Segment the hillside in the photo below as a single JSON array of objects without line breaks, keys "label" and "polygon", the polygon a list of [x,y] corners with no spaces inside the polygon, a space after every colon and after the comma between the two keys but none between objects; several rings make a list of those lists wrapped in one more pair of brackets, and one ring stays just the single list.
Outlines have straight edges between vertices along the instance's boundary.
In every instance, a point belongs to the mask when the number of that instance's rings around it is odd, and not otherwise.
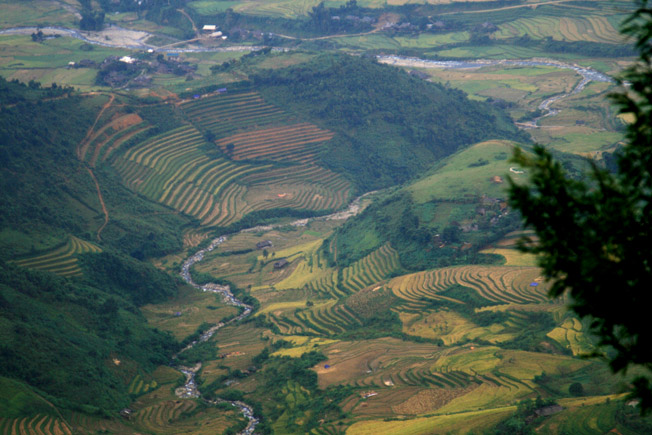
[{"label": "hillside", "polygon": [[518,251],[522,222],[506,202],[507,175],[520,182],[529,176],[509,161],[514,145],[544,144],[577,177],[588,156],[612,168],[630,116],[618,116],[606,96],[618,89],[613,79],[633,60],[634,51],[617,30],[634,6],[629,1],[521,0],[458,1],[370,0],[230,0],[116,1],[0,0],[0,434],[293,434],[302,435],[476,433],[493,434],[652,433],[652,417],[641,417],[626,395],[638,370],[616,377],[602,360],[588,321],[582,321],[567,309],[568,298],[548,298],[550,285],[533,255]]},{"label": "hillside", "polygon": [[[368,208],[360,215],[348,221],[326,242],[337,247],[330,250],[338,254],[333,260],[343,267],[388,243],[397,250],[402,267],[406,270],[420,270],[436,265],[441,267],[456,264],[466,264],[480,261],[479,251],[486,245],[501,238],[504,234],[519,228],[519,217],[506,208],[505,177],[509,174],[518,180],[522,175],[511,172],[508,157],[512,153],[513,143],[506,141],[488,141],[479,143],[458,152],[437,164],[429,173],[410,183]],[[486,256],[483,261],[493,261]]]},{"label": "hillside", "polygon": [[421,80],[400,70],[379,64],[370,58],[340,55],[323,55],[307,63],[254,76],[254,81],[266,98],[294,113],[301,114],[331,130],[338,133],[327,145],[327,150],[320,158],[329,169],[346,174],[364,191],[385,187],[411,179],[438,160],[470,144],[488,139],[518,139],[527,142],[527,136],[519,132],[504,113],[487,104],[468,100],[463,92]]},{"label": "hillside", "polygon": [[[175,231],[188,221],[184,218],[167,214],[165,209],[131,194],[112,175],[97,171],[93,172],[75,157],[75,148],[83,139],[106,100],[104,96],[81,96],[67,91],[0,81],[1,92],[12,97],[13,104],[3,106],[0,121],[0,153],[3,165],[0,193],[1,311],[2,333],[0,337],[2,376],[19,380],[60,407],[103,413],[126,406],[131,401],[127,388],[132,377],[138,370],[146,374],[167,361],[178,345],[170,336],[148,326],[137,306],[175,296],[179,285],[174,279],[135,257],[159,255],[181,247]],[[110,221],[104,223],[101,200],[105,202]],[[21,407],[20,401],[8,407]]]}]

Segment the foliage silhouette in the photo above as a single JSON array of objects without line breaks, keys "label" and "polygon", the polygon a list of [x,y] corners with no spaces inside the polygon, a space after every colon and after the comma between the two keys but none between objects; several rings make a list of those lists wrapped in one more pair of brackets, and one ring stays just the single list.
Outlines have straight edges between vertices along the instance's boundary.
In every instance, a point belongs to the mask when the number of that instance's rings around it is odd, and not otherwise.
[{"label": "foliage silhouette", "polygon": [[652,256],[650,252],[652,210],[652,47],[652,11],[647,0],[637,1],[638,9],[624,22],[623,33],[633,38],[640,60],[625,72],[621,83],[626,84],[624,91],[611,96],[622,112],[633,114],[635,120],[627,127],[626,144],[616,157],[616,169],[612,173],[589,160],[591,168],[582,181],[569,175],[543,146],[535,146],[533,157],[517,149],[513,158],[530,173],[530,184],[520,185],[510,180],[510,203],[522,213],[526,226],[535,230],[539,240],[536,244],[522,243],[522,250],[539,255],[540,265],[553,284],[550,291],[551,298],[569,294],[571,307],[578,315],[591,319],[591,328],[599,338],[613,371],[625,373],[629,367],[636,366],[644,369],[633,381],[632,395],[640,399],[642,413],[652,409],[652,389],[650,383],[650,372],[652,368],[652,336],[650,332],[646,297],[652,286]]}]

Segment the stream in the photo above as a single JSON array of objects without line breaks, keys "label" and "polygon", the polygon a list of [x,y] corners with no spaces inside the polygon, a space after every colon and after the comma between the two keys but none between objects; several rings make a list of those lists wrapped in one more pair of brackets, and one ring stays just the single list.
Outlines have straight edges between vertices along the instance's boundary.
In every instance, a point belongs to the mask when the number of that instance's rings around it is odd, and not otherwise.
[{"label": "stream", "polygon": [[[205,248],[200,250],[185,260],[182,266],[180,274],[183,280],[200,291],[216,293],[221,296],[225,304],[242,308],[242,312],[236,317],[226,322],[220,322],[202,333],[200,337],[186,346],[180,353],[190,349],[197,344],[208,341],[218,330],[227,325],[240,321],[252,313],[253,307],[244,303],[235,297],[231,291],[230,286],[211,283],[200,285],[192,280],[190,270],[192,266],[202,261],[207,253],[211,252],[226,241],[228,237],[241,233],[263,231],[267,231],[287,224],[274,224],[253,227],[244,229],[237,233],[217,237]],[[362,202],[364,198],[375,193],[375,191],[365,194],[353,200],[346,209],[329,215],[297,220],[289,224],[296,227],[306,226],[310,221],[345,220],[359,213],[364,209]],[[195,379],[196,374],[202,367],[201,362],[192,367],[182,366],[177,367],[186,377],[185,384],[174,391],[179,398],[201,398]],[[206,401],[213,404],[228,403],[240,410],[249,421],[248,426],[240,433],[244,435],[252,435],[259,420],[254,414],[252,407],[241,401],[229,401],[219,398],[213,401]]]}]

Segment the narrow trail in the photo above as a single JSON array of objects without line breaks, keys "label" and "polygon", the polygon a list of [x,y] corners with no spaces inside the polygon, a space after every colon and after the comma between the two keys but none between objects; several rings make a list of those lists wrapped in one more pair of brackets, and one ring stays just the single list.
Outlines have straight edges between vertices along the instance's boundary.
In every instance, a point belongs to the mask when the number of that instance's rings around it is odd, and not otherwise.
[{"label": "narrow trail", "polygon": [[199,31],[191,17],[184,9],[177,9],[178,13],[179,12],[187,18],[190,22],[193,30],[197,39],[200,37]]},{"label": "narrow trail", "polygon": [[103,211],[104,217],[104,222],[97,232],[97,237],[98,241],[101,241],[101,233],[108,223],[109,221],[109,214],[102,196],[99,184],[91,168],[89,166],[87,169],[96,186],[98,197]]},{"label": "narrow trail", "polygon": [[93,124],[82,141],[80,143],[76,150],[77,156],[79,160],[83,161],[86,153],[90,144],[90,139],[94,132],[97,124],[107,108],[111,106],[111,105],[115,99],[115,95],[111,94],[109,100],[102,108],[98,114]]}]

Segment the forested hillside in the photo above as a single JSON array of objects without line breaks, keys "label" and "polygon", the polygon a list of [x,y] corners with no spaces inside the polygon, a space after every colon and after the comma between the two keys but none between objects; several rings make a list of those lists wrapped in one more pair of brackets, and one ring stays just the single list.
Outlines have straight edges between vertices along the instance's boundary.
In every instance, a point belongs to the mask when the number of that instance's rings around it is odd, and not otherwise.
[{"label": "forested hillside", "polygon": [[320,158],[329,169],[347,174],[364,191],[385,187],[411,179],[442,157],[449,155],[463,147],[485,139],[518,139],[526,141],[528,137],[517,130],[505,114],[485,103],[468,100],[463,92],[419,79],[400,70],[376,63],[373,59],[340,55],[324,55],[298,66],[263,73],[254,77],[254,82],[267,99],[293,112],[307,117],[338,133],[328,144],[328,150]]},{"label": "forested hillside", "polygon": [[[0,158],[3,167],[0,180],[0,322],[0,365],[4,376],[24,382],[59,406],[93,412],[116,410],[129,404],[128,382],[136,371],[150,372],[158,365],[166,363],[178,344],[169,335],[148,327],[138,307],[146,303],[162,301],[177,294],[178,283],[174,278],[133,257],[160,255],[181,246],[174,229],[188,222],[183,217],[167,214],[165,209],[132,194],[109,174],[96,171],[112,221],[101,235],[103,215],[96,185],[89,168],[75,157],[75,146],[82,141],[107,97],[70,95],[70,91],[9,83],[0,78],[0,93],[8,97],[0,115]],[[22,397],[9,407],[24,406]]]}]

